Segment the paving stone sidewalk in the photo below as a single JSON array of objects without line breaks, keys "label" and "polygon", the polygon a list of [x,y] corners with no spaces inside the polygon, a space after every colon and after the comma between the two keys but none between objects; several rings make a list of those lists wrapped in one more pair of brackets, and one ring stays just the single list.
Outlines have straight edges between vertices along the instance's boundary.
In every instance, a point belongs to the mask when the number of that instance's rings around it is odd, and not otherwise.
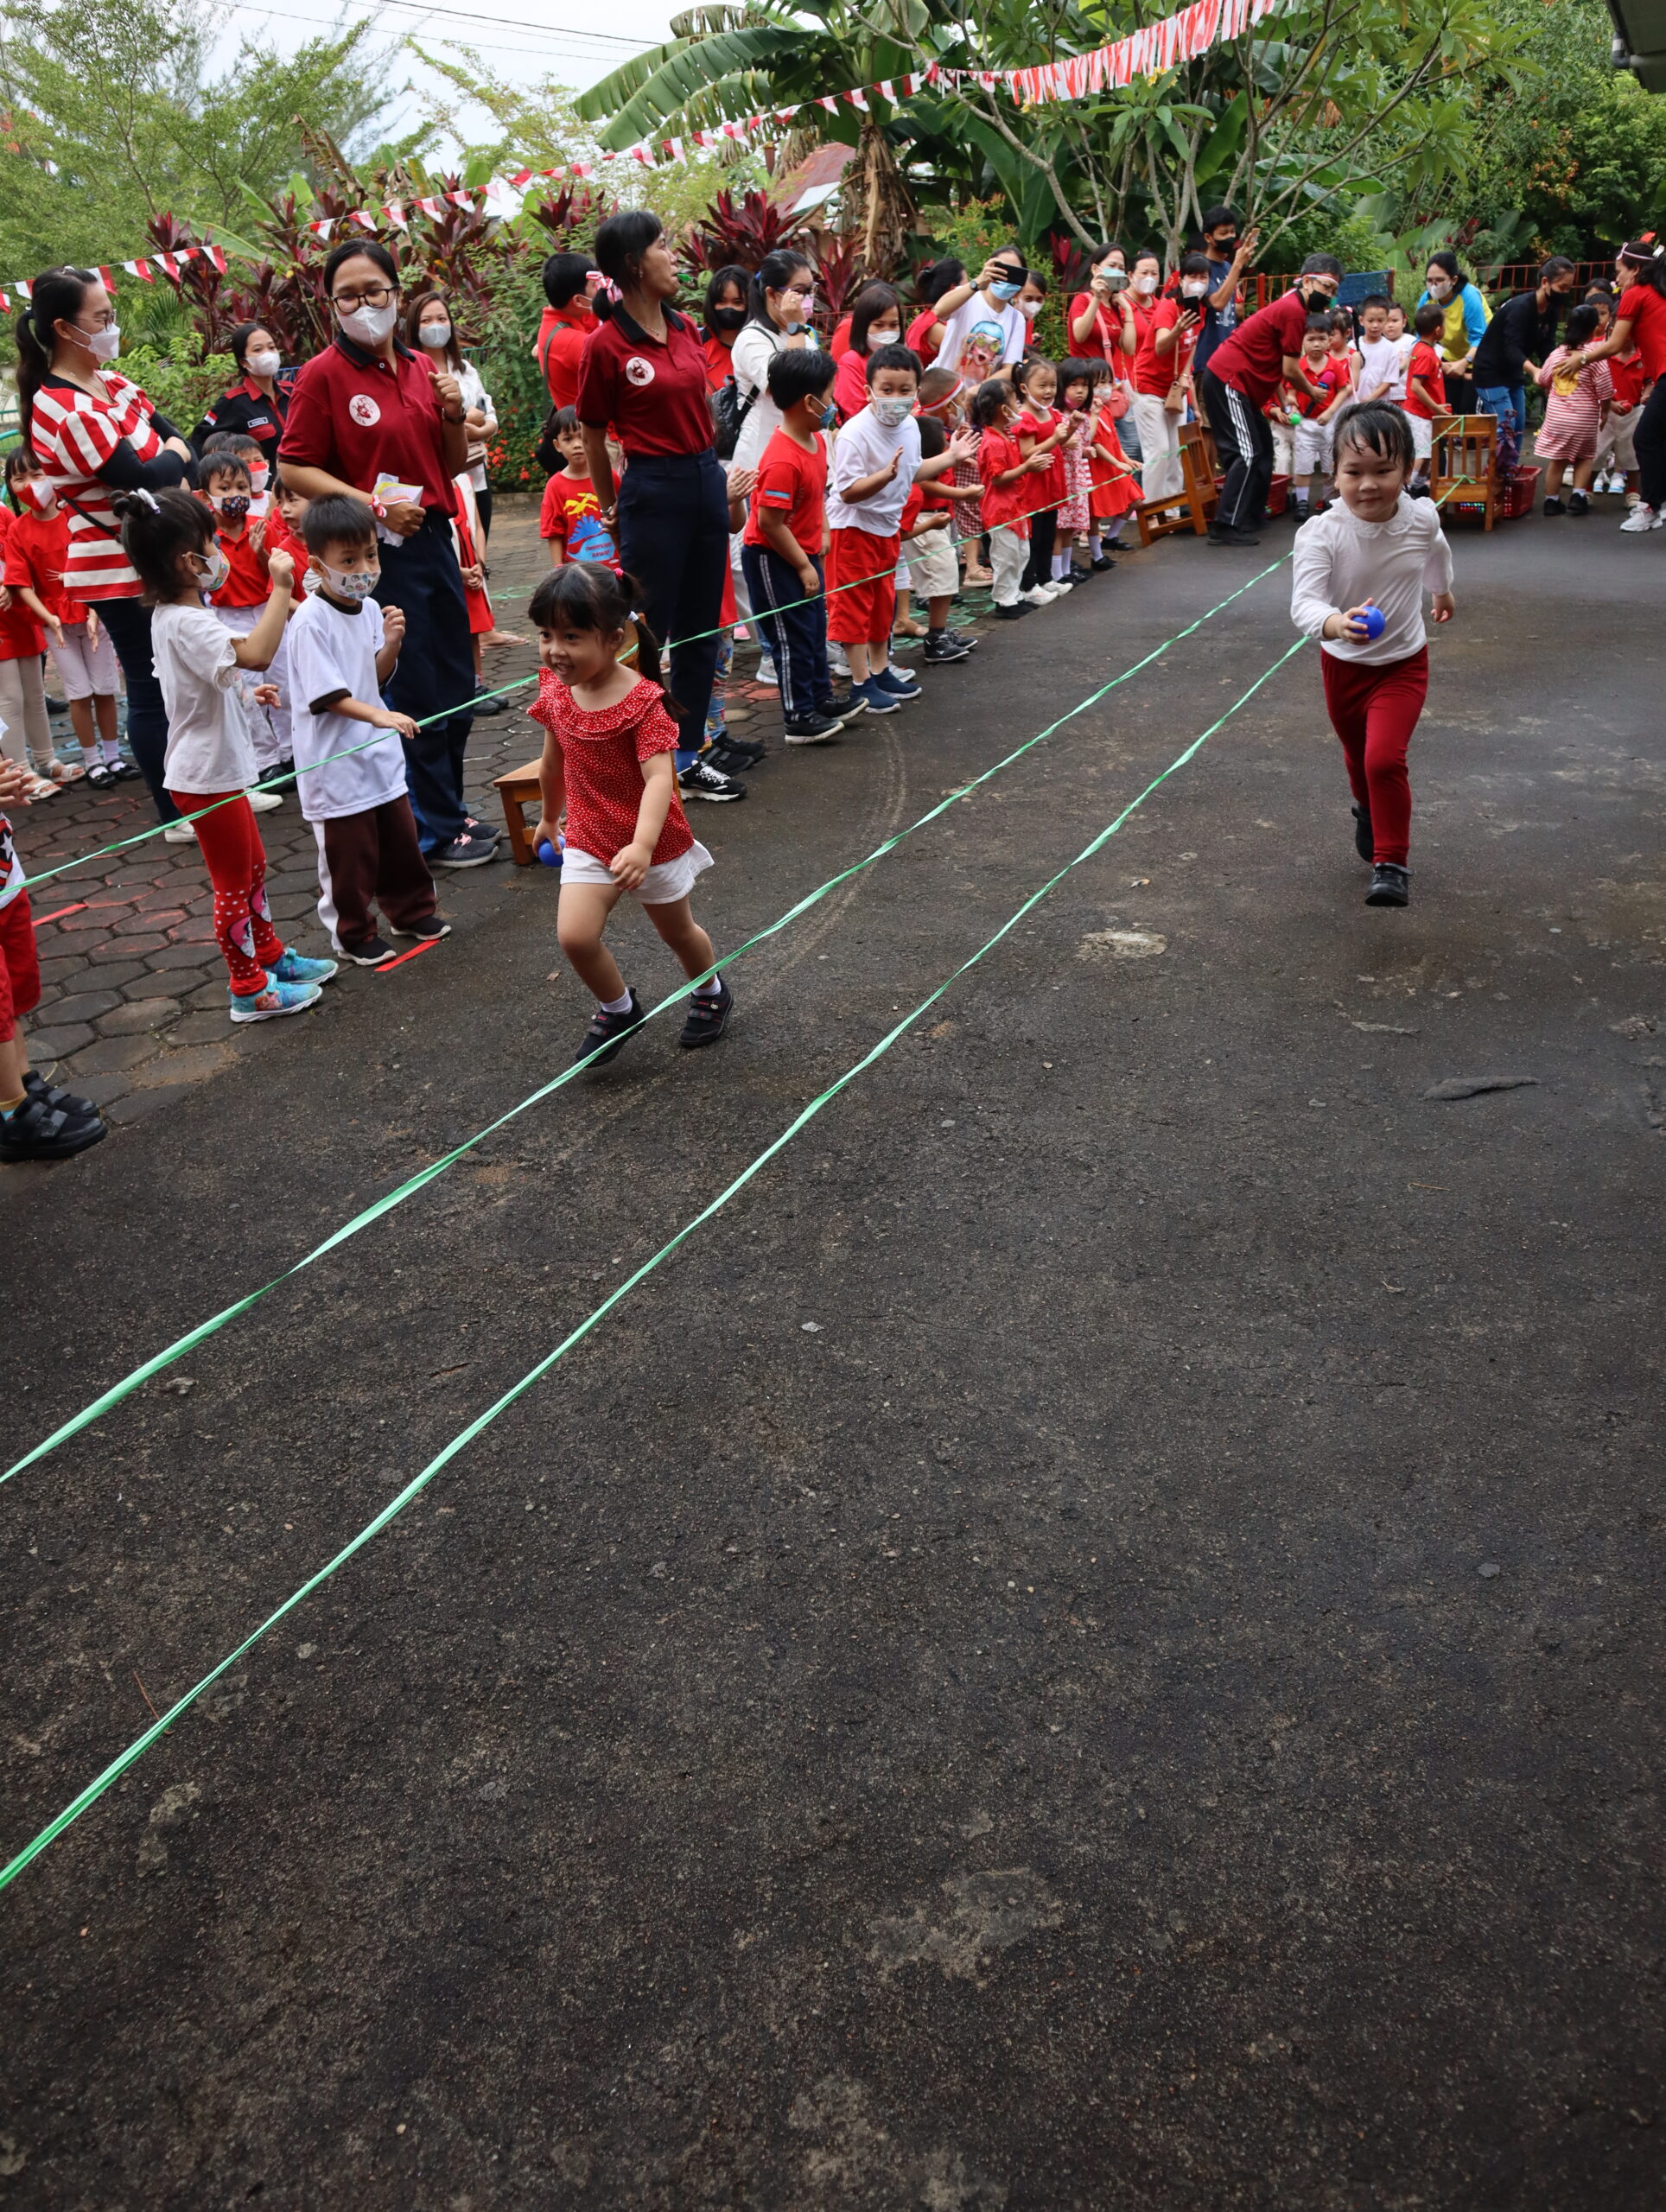
[{"label": "paving stone sidewalk", "polygon": [[[43,982],[42,1002],[27,1025],[33,1062],[97,1103],[118,1123],[140,1118],[250,1053],[275,1047],[293,1026],[283,1021],[233,1028],[227,1018],[226,973],[212,928],[213,894],[197,844],[168,844],[158,835],[101,863],[72,871],[32,891]],[[135,777],[105,792],[76,783],[39,807],[11,810],[19,845],[29,875],[154,827],[154,816],[144,785]],[[501,626],[529,642],[487,648],[484,669],[491,689],[536,670],[535,641],[524,619],[527,597],[547,563],[537,533],[537,500],[525,494],[499,499],[491,548],[493,597]],[[315,841],[290,788],[280,810],[260,816],[272,908],[279,930],[308,956],[328,952],[315,909],[318,893]],[[536,752],[540,734],[525,718],[518,695],[511,713],[476,721],[469,746],[468,804],[485,820],[502,819],[491,781]],[[440,875],[442,911],[464,926],[497,911],[513,893],[515,869],[505,840],[499,860],[486,868]],[[383,976],[347,968],[330,989],[386,988]]]}]

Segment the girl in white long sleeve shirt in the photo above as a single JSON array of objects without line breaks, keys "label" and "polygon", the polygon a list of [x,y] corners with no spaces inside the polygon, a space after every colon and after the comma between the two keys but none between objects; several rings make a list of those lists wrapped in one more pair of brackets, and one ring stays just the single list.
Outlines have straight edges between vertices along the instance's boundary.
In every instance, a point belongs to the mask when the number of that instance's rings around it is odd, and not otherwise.
[{"label": "girl in white long sleeve shirt", "polygon": [[1407,906],[1411,802],[1406,754],[1427,695],[1428,668],[1422,594],[1431,592],[1434,621],[1448,621],[1453,612],[1452,555],[1433,503],[1409,499],[1404,488],[1415,463],[1409,425],[1397,408],[1371,402],[1345,411],[1336,426],[1333,473],[1338,499],[1296,532],[1291,613],[1298,630],[1319,639],[1326,709],[1345,753],[1354,801],[1356,850],[1374,867],[1366,904]]}]

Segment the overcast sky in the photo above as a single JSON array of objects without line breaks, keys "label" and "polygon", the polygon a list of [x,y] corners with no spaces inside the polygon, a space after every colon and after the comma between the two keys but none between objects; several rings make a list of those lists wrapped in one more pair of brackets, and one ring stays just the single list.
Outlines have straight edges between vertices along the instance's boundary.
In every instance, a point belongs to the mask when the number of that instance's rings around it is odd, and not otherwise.
[{"label": "overcast sky", "polygon": [[[493,70],[536,80],[550,75],[581,91],[638,52],[668,37],[672,3],[665,0],[449,0],[429,9],[416,0],[391,0],[340,7],[328,0],[222,0],[229,36],[246,34],[291,50],[306,39],[328,31],[341,21],[372,20],[389,44],[413,34],[430,47],[462,42],[475,48]],[[410,129],[423,115],[421,66],[411,56],[401,54],[398,74],[417,82],[417,94],[402,102],[396,128]],[[490,125],[482,115],[477,135],[487,136]]]}]

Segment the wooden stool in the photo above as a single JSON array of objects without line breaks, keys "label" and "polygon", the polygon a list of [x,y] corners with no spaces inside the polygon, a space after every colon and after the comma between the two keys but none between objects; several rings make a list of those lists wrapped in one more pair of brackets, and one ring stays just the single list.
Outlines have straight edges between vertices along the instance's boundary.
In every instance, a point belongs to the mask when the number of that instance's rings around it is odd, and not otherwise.
[{"label": "wooden stool", "polygon": [[1491,415],[1436,416],[1431,425],[1430,495],[1442,512],[1452,507],[1484,509],[1485,530],[1493,529],[1497,500],[1497,419]]},{"label": "wooden stool", "polygon": [[1184,486],[1180,493],[1143,502],[1135,513],[1142,547],[1155,538],[1187,531],[1197,536],[1205,535],[1217,508],[1218,498],[1218,466],[1212,437],[1205,425],[1196,423],[1183,426],[1178,437]]},{"label": "wooden stool", "polygon": [[532,866],[537,857],[530,841],[523,809],[527,804],[541,810],[542,800],[539,777],[541,754],[522,767],[494,779],[494,787],[500,794],[512,857],[518,867]]}]

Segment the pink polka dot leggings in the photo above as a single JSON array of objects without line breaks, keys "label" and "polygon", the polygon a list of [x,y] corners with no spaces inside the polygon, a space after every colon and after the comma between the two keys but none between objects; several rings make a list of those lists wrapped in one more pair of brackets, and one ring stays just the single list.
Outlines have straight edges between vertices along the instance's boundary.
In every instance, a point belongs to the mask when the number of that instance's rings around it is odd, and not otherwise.
[{"label": "pink polka dot leggings", "polygon": [[183,815],[207,807],[215,809],[192,823],[214,887],[214,932],[228,967],[232,990],[236,995],[256,995],[266,987],[266,969],[282,957],[284,948],[273,926],[265,887],[266,858],[254,814],[245,794],[192,793],[170,791],[169,795]]}]

